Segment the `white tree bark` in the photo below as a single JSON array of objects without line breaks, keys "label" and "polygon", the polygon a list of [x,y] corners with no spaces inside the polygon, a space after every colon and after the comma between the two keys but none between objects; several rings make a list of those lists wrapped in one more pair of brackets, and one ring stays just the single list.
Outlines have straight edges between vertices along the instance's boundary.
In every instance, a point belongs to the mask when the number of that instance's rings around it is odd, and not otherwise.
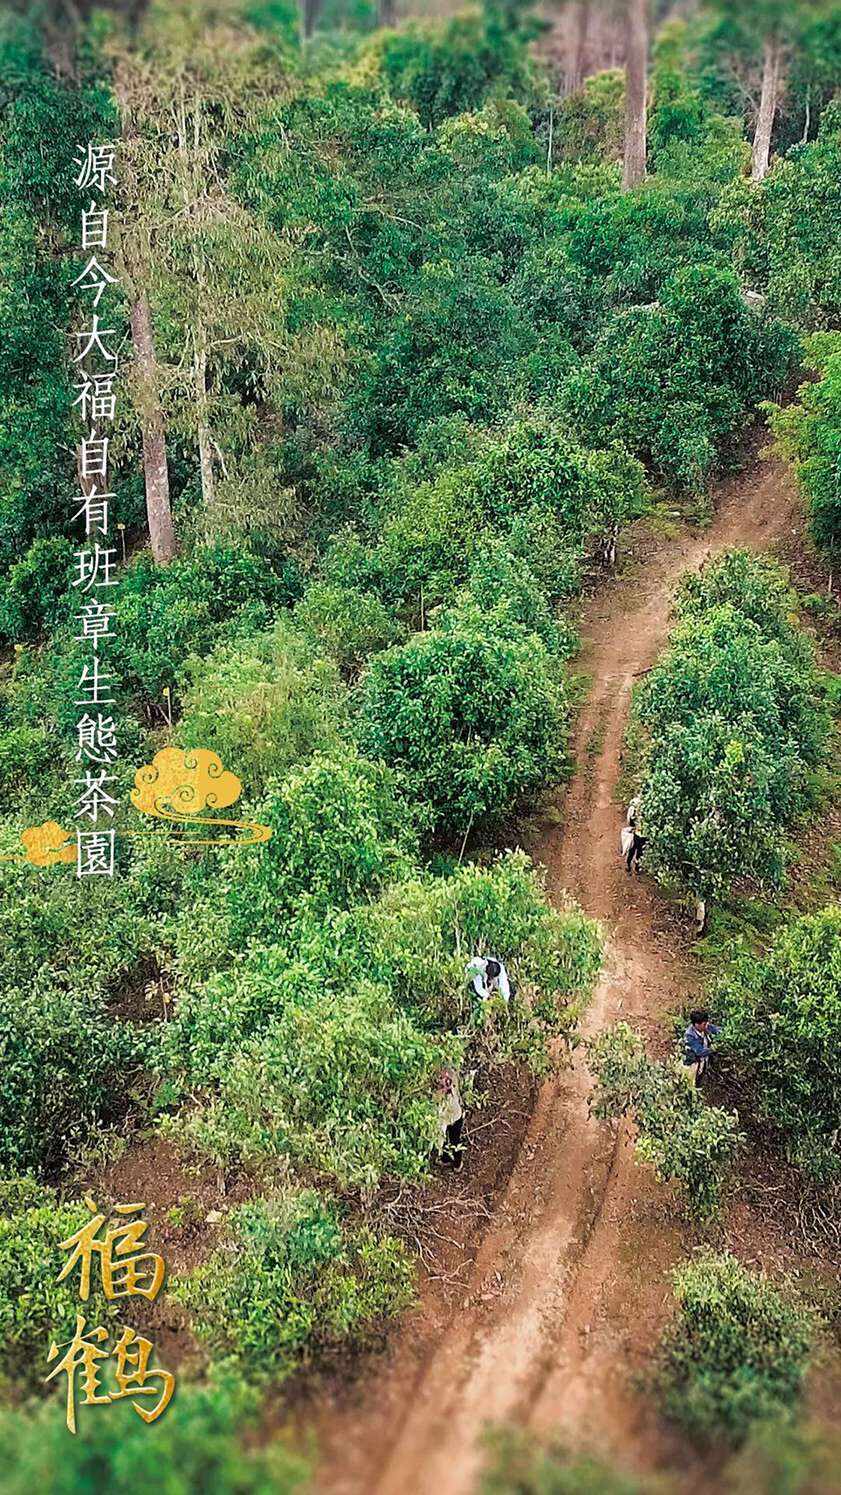
[{"label": "white tree bark", "polygon": [[623,186],[626,190],[637,186],[645,179],[647,162],[646,146],[647,124],[648,17],[648,0],[626,0],[626,96]]},{"label": "white tree bark", "polygon": [[781,63],[781,47],[777,36],[768,36],[764,42],[763,73],[760,103],[752,150],[752,179],[760,182],[768,172],[770,161],[772,135],[779,94]]}]

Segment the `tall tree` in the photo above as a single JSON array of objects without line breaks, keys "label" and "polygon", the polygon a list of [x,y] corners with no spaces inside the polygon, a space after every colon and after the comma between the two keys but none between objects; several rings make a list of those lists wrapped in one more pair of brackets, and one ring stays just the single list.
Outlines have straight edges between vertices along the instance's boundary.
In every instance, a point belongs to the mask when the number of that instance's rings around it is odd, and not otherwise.
[{"label": "tall tree", "polygon": [[644,180],[646,173],[647,92],[649,31],[648,0],[626,0],[625,18],[626,30],[626,93],[623,185],[626,190],[637,186]]},{"label": "tall tree", "polygon": [[301,26],[301,33],[304,41],[310,40],[314,33],[323,5],[323,0],[300,0]]},{"label": "tall tree", "polygon": [[591,9],[590,0],[577,0],[573,7],[572,27],[566,85],[569,93],[576,92],[582,85],[584,74],[584,66]]},{"label": "tall tree", "polygon": [[283,365],[291,361],[285,325],[283,265],[288,249],[280,237],[246,209],[231,188],[230,177],[241,164],[242,145],[272,99],[288,91],[283,50],[242,26],[206,22],[201,12],[172,14],[163,3],[153,4],[133,44],[118,50],[117,87],[123,121],[126,193],[123,208],[126,282],[132,289],[132,331],[135,349],[135,411],[142,437],[150,532],[155,558],[166,561],[174,547],[168,496],[166,438],[197,453],[205,529],[214,527],[216,503],[228,504],[233,494],[220,494],[222,478],[238,492],[247,484],[237,465],[244,458],[246,467],[258,408],[266,409]]},{"label": "tall tree", "polygon": [[133,356],[130,383],[141,441],[148,530],[153,558],[163,566],[174,558],[177,547],[172,513],[165,422],[161,399],[161,373],[155,346],[149,290],[153,272],[153,252],[148,221],[143,213],[144,167],[139,125],[146,85],[145,75],[124,63],[115,71],[115,90],[122,123],[122,148],[120,154],[121,203],[119,249],[120,278],[128,296]]},{"label": "tall tree", "polygon": [[775,18],[771,18],[763,39],[763,64],[761,93],[752,150],[752,178],[756,181],[762,180],[769,169],[773,128],[779,99],[783,61],[783,40],[779,23]]}]

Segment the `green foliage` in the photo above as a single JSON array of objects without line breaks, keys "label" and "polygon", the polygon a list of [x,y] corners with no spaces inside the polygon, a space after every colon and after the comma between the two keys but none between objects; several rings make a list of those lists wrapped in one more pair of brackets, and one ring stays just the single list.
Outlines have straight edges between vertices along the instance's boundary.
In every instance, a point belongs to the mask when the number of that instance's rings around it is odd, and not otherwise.
[{"label": "green foliage", "polygon": [[553,161],[600,164],[607,162],[620,162],[622,155],[625,99],[624,70],[612,69],[586,78],[582,86],[563,99],[558,107],[556,125],[557,134],[553,136]]},{"label": "green foliage", "polygon": [[[206,1086],[202,1101],[164,1125],[176,1139],[229,1163],[245,1157],[254,1166],[291,1157],[357,1186],[372,1187],[382,1174],[424,1175],[435,1135],[434,1074],[445,1057],[459,1061],[467,1044],[482,1045],[487,1063],[518,1057],[541,1073],[547,1066],[549,1041],[560,1036],[573,1043],[581,1008],[600,968],[600,929],[573,906],[552,910],[527,859],[520,853],[507,856],[488,869],[464,865],[448,876],[422,876],[391,883],[376,900],[328,918],[318,909],[285,931],[287,946],[258,944],[226,971],[231,946],[223,933],[221,955],[203,954],[165,1032],[164,1072],[193,1091]],[[468,991],[465,972],[468,951],[493,950],[505,960],[519,987],[508,1012],[485,1013]],[[185,920],[184,945],[196,938],[196,919]]]},{"label": "green foliage", "polygon": [[677,623],[665,655],[635,696],[634,716],[648,737],[642,789],[649,864],[656,875],[707,898],[719,894],[743,877],[769,885],[779,884],[785,868],[783,833],[814,798],[817,772],[826,759],[830,720],[811,644],[791,620],[794,601],[783,572],[771,562],[736,551],[715,559],[697,578],[686,578],[677,596]]},{"label": "green foliage", "polygon": [[31,987],[0,989],[0,1168],[12,1171],[51,1169],[64,1160],[68,1149],[83,1143],[95,1125],[123,1115],[127,1105],[127,1090],[144,1057],[145,1044],[131,1027],[109,1017],[95,997],[72,993],[41,981]]},{"label": "green foliage", "polygon": [[216,1495],[303,1495],[309,1484],[309,1461],[280,1442],[257,1448],[253,1441],[259,1425],[258,1398],[234,1377],[205,1388],[179,1383],[171,1411],[151,1426],[142,1422],[128,1401],[80,1411],[77,1435],[70,1437],[53,1399],[39,1410],[6,1412],[0,1415],[0,1490],[3,1495],[22,1495],[37,1488],[55,1495],[81,1495],[94,1490],[108,1490],[113,1495],[134,1495],[135,1490],[153,1485],[171,1495],[193,1495],[199,1488],[212,1489]]},{"label": "green foliage", "polygon": [[500,633],[479,613],[458,611],[441,628],[414,636],[408,643],[374,657],[362,681],[357,731],[362,750],[400,773],[409,797],[431,807],[436,827],[453,836],[498,818],[561,774],[568,716],[564,688],[553,662],[540,640],[522,630]]},{"label": "green foliage", "polygon": [[652,1495],[652,1486],[641,1486],[636,1480],[613,1471],[600,1459],[586,1454],[574,1456],[561,1445],[553,1443],[545,1446],[528,1434],[512,1428],[494,1429],[487,1439],[487,1463],[476,1495],[646,1495]]},{"label": "green foliage", "polygon": [[663,284],[657,304],[631,307],[615,314],[602,330],[591,358],[567,379],[560,396],[562,411],[594,445],[618,438],[673,486],[698,493],[722,455],[724,445],[738,433],[752,404],[782,387],[792,363],[795,342],[783,324],[764,321],[745,305],[733,273],[702,266],[679,271]]},{"label": "green foliage", "polygon": [[794,462],[798,482],[807,500],[811,532],[816,545],[824,552],[832,565],[836,565],[841,557],[841,346],[837,334],[825,334],[812,340],[820,376],[817,381],[804,384],[798,392],[798,402],[785,407],[771,407],[771,423],[779,449]]},{"label": "green foliage", "polygon": [[390,1237],[375,1238],[365,1227],[343,1227],[334,1209],[312,1190],[289,1190],[269,1200],[256,1200],[231,1213],[229,1242],[191,1276],[177,1280],[171,1294],[191,1311],[195,1331],[216,1359],[231,1360],[243,1376],[258,1381],[270,1376],[275,1383],[284,1380],[301,1365],[341,1345],[364,1343],[383,1320],[401,1311],[412,1298],[412,1270],[403,1246]]},{"label": "green foliage", "polygon": [[728,1495],[833,1495],[838,1483],[838,1471],[841,1460],[841,1442],[836,1431],[826,1431],[813,1423],[804,1423],[799,1418],[796,1426],[788,1421],[781,1424],[758,1423],[741,1450],[730,1461],[726,1470]]},{"label": "green foliage", "polygon": [[[7,1395],[10,1389],[42,1392],[50,1341],[60,1343],[72,1337],[79,1305],[77,1274],[60,1284],[57,1279],[68,1255],[57,1248],[91,1217],[83,1202],[61,1203],[52,1190],[38,1186],[26,1179],[11,1179],[0,1184],[0,1387]],[[87,1312],[90,1323],[102,1323],[112,1311],[93,1277]],[[7,1452],[4,1439],[0,1468]]]},{"label": "green foliage", "polygon": [[360,588],[317,583],[310,586],[295,611],[295,620],[304,632],[312,635],[320,652],[336,663],[345,675],[354,676],[358,673],[368,655],[398,642],[402,635],[402,629],[392,613],[377,597]]},{"label": "green foliage", "polygon": [[592,1110],[599,1117],[618,1117],[633,1112],[638,1126],[636,1149],[639,1158],[652,1164],[659,1179],[678,1184],[691,1218],[706,1222],[719,1214],[723,1187],[743,1139],[736,1114],[706,1105],[695,1086],[681,1073],[677,1063],[661,1064],[647,1058],[641,1038],[623,1022],[599,1035],[590,1046],[596,1081]]},{"label": "green foliage", "polygon": [[72,576],[79,570],[74,564],[74,550],[70,541],[58,536],[35,539],[23,557],[12,565],[0,596],[0,638],[8,642],[23,642],[36,637],[44,626],[54,627],[64,613]]},{"label": "green foliage", "polygon": [[793,1302],[764,1276],[746,1269],[730,1254],[705,1253],[680,1266],[673,1275],[678,1314],[664,1336],[661,1348],[660,1390],[664,1411],[699,1442],[720,1435],[738,1444],[756,1423],[781,1419],[796,1405],[807,1369],[814,1332],[814,1315]]},{"label": "green foliage", "polygon": [[267,561],[243,548],[219,546],[196,549],[191,555],[160,569],[145,555],[125,570],[110,599],[116,615],[113,626],[116,637],[108,657],[132,691],[150,701],[159,702],[165,687],[174,688],[180,681],[187,656],[206,653],[219,639],[254,634],[268,625],[275,613],[299,596],[301,580],[293,561],[275,570]]},{"label": "green foliage", "polygon": [[817,1176],[837,1172],[840,1162],[832,1141],[841,1120],[841,1087],[837,1064],[837,1041],[841,1025],[841,908],[834,905],[786,924],[775,936],[766,952],[757,956],[742,954],[716,988],[716,1003],[723,1016],[722,1054],[750,1086],[758,1113],[780,1134],[788,1149],[805,1170]]},{"label": "green foliage", "polygon": [[22,724],[0,733],[0,812],[5,814],[17,809],[35,787],[42,792],[44,778],[54,762],[54,748],[47,734],[41,729]]},{"label": "green foliage", "polygon": [[490,93],[527,95],[533,85],[528,56],[520,38],[511,29],[494,23],[493,16],[476,11],[466,11],[443,23],[418,23],[382,36],[372,46],[383,78],[393,98],[412,105],[426,127],[436,125],[447,117],[480,108]]},{"label": "green foliage", "polygon": [[[277,955],[271,949],[231,979],[233,1000],[241,1007],[251,985],[251,1001],[273,1009],[265,1029],[236,1049],[223,1070],[218,1090],[203,1104],[162,1125],[182,1145],[227,1166],[276,1169],[283,1160],[330,1177],[341,1187],[373,1189],[382,1176],[423,1177],[437,1132],[432,1098],[442,1058],[439,1043],[416,1029],[409,1017],[395,1010],[388,990],[347,971],[340,991],[313,991],[311,972],[295,963],[286,972],[277,972]],[[262,982],[263,992],[253,992],[254,981]]]},{"label": "green foliage", "polygon": [[180,745],[212,748],[254,794],[260,794],[272,777],[284,774],[293,764],[306,761],[316,752],[333,753],[340,745],[344,695],[336,664],[316,655],[313,642],[283,621],[272,630],[222,644],[204,659],[192,658],[188,665],[182,717],[176,734]]},{"label": "green foliage", "polygon": [[[841,211],[841,107],[836,101],[825,111],[818,140],[793,149],[788,156],[778,161],[763,182],[758,204],[747,200],[742,210],[749,232],[736,239],[737,254],[741,255],[755,289],[767,291],[770,311],[807,331],[837,328],[841,297],[841,251],[838,244],[837,225]],[[740,217],[737,204],[721,204],[738,228]]]}]

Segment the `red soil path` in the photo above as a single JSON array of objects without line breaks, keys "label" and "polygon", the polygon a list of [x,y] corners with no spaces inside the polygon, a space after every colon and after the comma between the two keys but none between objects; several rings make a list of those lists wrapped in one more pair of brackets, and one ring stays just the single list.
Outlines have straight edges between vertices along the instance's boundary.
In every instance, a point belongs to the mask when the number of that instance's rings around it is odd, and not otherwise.
[{"label": "red soil path", "polygon": [[[666,1194],[634,1160],[629,1129],[593,1121],[588,1115],[589,1076],[584,1048],[578,1048],[574,1066],[541,1087],[521,1147],[477,1255],[467,1289],[424,1342],[423,1355],[399,1338],[387,1357],[366,1371],[352,1407],[337,1417],[327,1412],[318,1433],[325,1453],[318,1488],[336,1495],[472,1495],[481,1463],[483,1427],[505,1419],[602,1454],[621,1467],[646,1473],[669,1469],[687,1493],[715,1488],[714,1470],[686,1467],[686,1453],[659,1424],[646,1394],[634,1388],[634,1374],[644,1369],[671,1294],[664,1275],[686,1245]],[[675,925],[644,879],[628,879],[617,851],[622,812],[615,797],[631,689],[664,648],[675,581],[686,568],[698,568],[709,555],[738,544],[765,550],[790,535],[799,507],[791,478],[778,463],[761,459],[722,490],[710,529],[660,544],[646,561],[594,597],[584,610],[581,668],[593,682],[579,718],[573,748],[577,769],[557,816],[531,825],[526,848],[546,868],[550,896],[569,889],[587,913],[603,921],[607,938],[606,967],[584,1022],[587,1035],[623,1017],[662,1042],[662,1018],[681,1004],[693,982],[685,932]]]}]

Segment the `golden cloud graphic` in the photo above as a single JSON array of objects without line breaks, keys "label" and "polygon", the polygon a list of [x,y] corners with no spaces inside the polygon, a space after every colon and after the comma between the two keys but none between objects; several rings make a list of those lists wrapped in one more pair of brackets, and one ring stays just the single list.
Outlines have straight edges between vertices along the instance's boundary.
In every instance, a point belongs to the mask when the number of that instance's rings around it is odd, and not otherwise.
[{"label": "golden cloud graphic", "polygon": [[227,808],[236,802],[242,791],[241,781],[225,768],[217,754],[207,749],[181,749],[169,747],[156,752],[152,762],[138,769],[130,798],[135,808],[147,815],[185,826],[205,826],[243,830],[249,833],[247,838],[178,837],[182,844],[213,845],[224,839],[238,840],[241,845],[267,841],[271,835],[270,827],[244,821],[202,816],[201,811]]},{"label": "golden cloud graphic", "polygon": [[63,829],[57,822],[49,820],[38,826],[28,828],[22,832],[20,837],[24,850],[24,856],[16,860],[26,861],[35,866],[45,867],[61,863],[75,863],[77,854],[75,842],[71,838],[71,833]]},{"label": "golden cloud graphic", "polygon": [[206,808],[223,809],[233,804],[241,796],[242,784],[234,774],[226,770],[216,754],[206,749],[183,750],[170,746],[156,753],[151,763],[139,769],[135,777],[135,787],[131,792],[131,801],[143,813],[181,819],[196,816]]}]

